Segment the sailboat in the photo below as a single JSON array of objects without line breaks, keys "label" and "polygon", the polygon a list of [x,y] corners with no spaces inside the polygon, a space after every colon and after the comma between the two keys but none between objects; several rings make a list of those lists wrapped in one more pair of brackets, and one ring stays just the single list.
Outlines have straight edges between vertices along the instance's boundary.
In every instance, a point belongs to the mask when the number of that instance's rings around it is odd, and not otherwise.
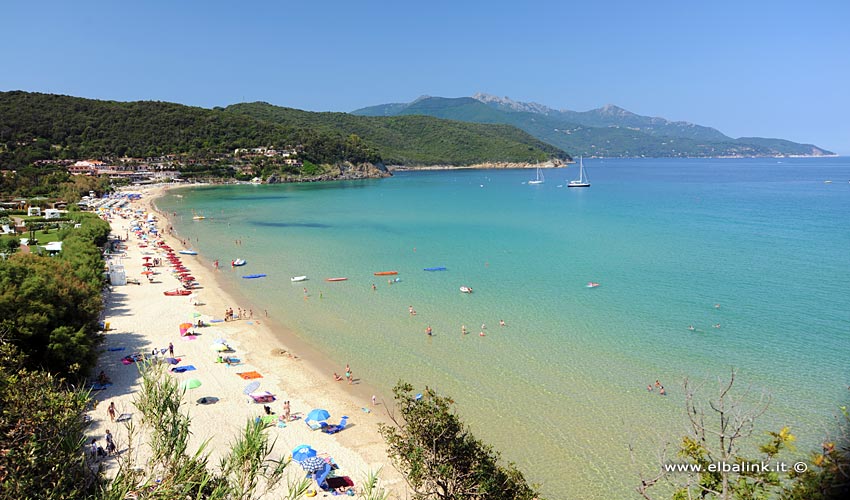
[{"label": "sailboat", "polygon": [[539,167],[539,165],[536,170],[536,179],[534,180],[530,180],[529,179],[528,184],[540,184],[544,182],[544,178]]},{"label": "sailboat", "polygon": [[590,187],[589,179],[588,179],[583,170],[583,166],[582,157],[580,157],[579,166],[579,172],[580,174],[578,179],[569,181],[568,186],[569,188],[584,187]]}]

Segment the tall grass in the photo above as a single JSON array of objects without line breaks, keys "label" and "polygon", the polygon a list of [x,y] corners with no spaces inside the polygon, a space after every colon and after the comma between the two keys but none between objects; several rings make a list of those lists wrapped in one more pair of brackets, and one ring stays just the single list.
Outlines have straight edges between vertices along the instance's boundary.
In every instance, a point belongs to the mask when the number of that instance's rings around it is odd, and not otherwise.
[{"label": "tall grass", "polygon": [[[289,462],[271,459],[275,443],[270,441],[264,424],[248,420],[241,435],[236,438],[229,452],[222,458],[219,469],[210,468],[207,441],[203,442],[194,452],[189,452],[190,420],[188,413],[180,410],[184,403],[185,390],[181,389],[175,379],[168,377],[161,365],[144,363],[140,365],[142,385],[134,400],[134,405],[141,415],[139,428],[128,422],[129,443],[126,450],[117,456],[119,468],[115,478],[101,489],[103,500],[123,500],[127,498],[149,499],[250,500],[260,497],[278,485]],[[143,445],[147,450],[134,447],[139,435],[144,435],[146,440]],[[146,461],[138,458],[149,450],[149,457]]]}]

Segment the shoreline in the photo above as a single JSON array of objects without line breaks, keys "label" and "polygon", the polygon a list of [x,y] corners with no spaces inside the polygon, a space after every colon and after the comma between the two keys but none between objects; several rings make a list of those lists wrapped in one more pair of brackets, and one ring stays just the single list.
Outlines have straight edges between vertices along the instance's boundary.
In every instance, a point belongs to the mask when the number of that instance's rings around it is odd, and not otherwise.
[{"label": "shoreline", "polygon": [[[209,439],[208,451],[213,462],[228,448],[228,444],[242,428],[246,419],[262,416],[263,404],[247,404],[242,389],[250,380],[244,380],[235,374],[254,370],[262,374],[260,390],[268,390],[277,396],[270,408],[278,415],[283,412],[283,401],[291,401],[292,414],[306,415],[312,408],[325,408],[332,414],[329,423],[335,423],[344,415],[349,416],[349,427],[334,436],[312,431],[301,421],[288,422],[285,428],[271,427],[267,432],[277,443],[273,456],[284,459],[296,445],[308,443],[321,453],[326,451],[340,466],[339,474],[350,476],[359,487],[367,473],[381,469],[381,486],[398,498],[407,498],[406,484],[386,455],[386,446],[377,429],[377,424],[388,422],[386,400],[374,407],[369,400],[374,388],[357,379],[357,366],[353,367],[354,385],[333,381],[332,373],[343,368],[332,368],[327,358],[273,318],[265,318],[259,310],[252,319],[210,323],[211,318],[222,318],[224,309],[249,304],[243,297],[224,288],[211,264],[201,256],[181,255],[183,262],[202,285],[197,307],[190,302],[197,294],[186,297],[167,297],[162,292],[180,287],[166,266],[156,267],[155,284],[149,284],[140,273],[143,254],[159,257],[154,246],[139,248],[140,240],[128,232],[131,220],[114,216],[110,221],[113,234],[128,237],[126,254],[117,259],[124,265],[128,278],[140,278],[141,285],[114,286],[108,296],[103,320],[111,324],[96,371],[105,370],[114,383],[111,387],[92,396],[104,404],[91,412],[93,423],[88,431],[89,437],[102,438],[103,429],[111,428],[120,451],[127,431],[105,418],[108,402],[115,402],[119,413],[133,413],[132,398],[138,387],[139,376],[135,366],[124,366],[117,360],[133,352],[150,353],[153,348],[162,349],[173,343],[176,357],[184,359],[177,367],[190,364],[197,368],[189,373],[168,375],[181,379],[196,378],[202,381],[202,387],[187,392],[184,399],[192,419],[192,446]],[[156,207],[155,200],[170,189],[183,186],[157,185],[133,190],[142,193],[142,199],[129,205],[156,214],[162,239],[176,251],[182,247],[177,236],[167,234],[170,218]],[[215,362],[215,352],[210,350],[211,341],[222,337],[237,351],[232,355],[241,359],[240,365],[232,367]],[[208,326],[195,329],[199,336],[189,343],[179,336],[176,326],[197,314]],[[220,398],[215,405],[198,405],[193,402],[197,396]],[[106,463],[107,474],[114,464]],[[292,470],[301,469],[294,463]]]}]

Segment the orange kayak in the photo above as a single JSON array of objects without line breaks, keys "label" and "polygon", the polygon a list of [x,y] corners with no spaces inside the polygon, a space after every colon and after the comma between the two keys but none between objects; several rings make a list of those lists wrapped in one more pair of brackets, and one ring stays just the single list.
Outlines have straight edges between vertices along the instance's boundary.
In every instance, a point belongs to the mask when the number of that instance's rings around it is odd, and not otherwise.
[{"label": "orange kayak", "polygon": [[398,274],[398,271],[384,271],[382,272],[375,272],[374,275],[377,276],[396,275]]}]

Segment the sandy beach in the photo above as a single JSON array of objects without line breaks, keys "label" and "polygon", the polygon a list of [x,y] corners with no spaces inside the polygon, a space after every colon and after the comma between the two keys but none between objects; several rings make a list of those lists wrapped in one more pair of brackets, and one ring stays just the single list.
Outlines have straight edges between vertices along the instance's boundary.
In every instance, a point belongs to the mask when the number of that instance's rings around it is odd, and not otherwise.
[{"label": "sandy beach", "polygon": [[[335,475],[350,477],[359,487],[367,473],[381,469],[381,485],[397,498],[408,498],[404,480],[389,462],[377,424],[388,421],[382,399],[374,406],[370,400],[372,391],[366,382],[357,379],[357,366],[352,367],[354,384],[333,381],[333,372],[344,374],[344,365],[329,371],[320,354],[298,342],[257,309],[235,321],[221,321],[227,308],[251,310],[251,304],[239,303],[220,287],[215,278],[217,271],[199,256],[181,255],[182,261],[202,287],[189,296],[165,296],[163,292],[180,288],[180,283],[170,269],[164,252],[153,244],[147,244],[130,230],[132,219],[113,216],[110,221],[114,235],[128,238],[125,253],[110,260],[124,266],[127,277],[140,283],[114,287],[107,293],[104,320],[110,326],[95,374],[103,370],[113,385],[92,394],[99,403],[90,413],[93,419],[88,434],[105,446],[103,438],[106,429],[110,429],[119,451],[127,449],[127,430],[123,424],[111,421],[106,408],[115,402],[118,415],[129,414],[133,420],[141,416],[131,403],[141,379],[135,364],[124,365],[121,358],[136,353],[150,353],[156,348],[162,357],[169,357],[167,350],[170,342],[179,361],[174,367],[194,366],[194,370],[167,374],[180,380],[198,379],[202,386],[187,391],[184,400],[192,422],[192,446],[207,442],[213,464],[244,427],[246,420],[265,415],[263,404],[252,403],[243,391],[250,382],[259,382],[259,391],[270,391],[276,400],[268,405],[277,416],[284,412],[283,403],[289,400],[292,414],[303,417],[313,408],[325,408],[330,414],[329,423],[336,424],[342,416],[348,416],[348,426],[341,432],[331,435],[311,430],[301,418],[267,430],[276,442],[273,458],[286,458],[294,447],[307,443],[320,453],[329,455],[340,466]],[[154,211],[159,229],[166,234],[169,225],[164,214],[156,213],[152,201],[168,187],[158,186],[141,189],[143,199],[130,203],[133,210]],[[224,355],[240,359],[236,366],[218,362],[218,354],[212,347],[221,338],[235,351]],[[154,267],[153,284],[142,273],[145,256],[162,259],[162,265]],[[202,320],[206,326],[193,328],[196,335],[180,336],[179,324],[196,321]],[[176,251],[184,248],[178,239],[165,234],[163,240]],[[114,456],[102,460],[107,473],[117,467]],[[244,379],[238,373],[257,372],[261,378]],[[196,404],[200,398],[219,398],[214,404]],[[303,474],[299,466],[292,464],[291,474]],[[134,448],[144,459],[145,447]]]}]

